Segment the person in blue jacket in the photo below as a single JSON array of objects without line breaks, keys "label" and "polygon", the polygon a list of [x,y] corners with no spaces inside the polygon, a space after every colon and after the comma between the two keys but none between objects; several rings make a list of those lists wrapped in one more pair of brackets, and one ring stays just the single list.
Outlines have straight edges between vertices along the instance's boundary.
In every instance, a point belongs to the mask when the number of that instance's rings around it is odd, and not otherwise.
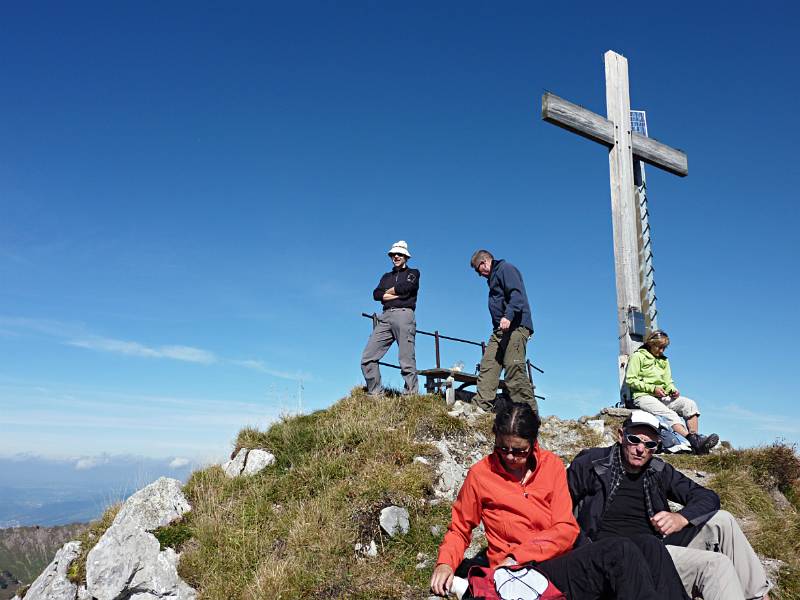
[{"label": "person in blue jacket", "polygon": [[512,402],[528,403],[537,414],[538,408],[527,369],[526,345],[533,333],[532,316],[523,280],[519,270],[507,261],[495,258],[489,251],[481,249],[473,254],[470,263],[478,275],[487,279],[489,288],[488,303],[493,329],[480,364],[475,403],[486,410],[491,409],[494,403],[501,373],[504,369],[506,386]]}]

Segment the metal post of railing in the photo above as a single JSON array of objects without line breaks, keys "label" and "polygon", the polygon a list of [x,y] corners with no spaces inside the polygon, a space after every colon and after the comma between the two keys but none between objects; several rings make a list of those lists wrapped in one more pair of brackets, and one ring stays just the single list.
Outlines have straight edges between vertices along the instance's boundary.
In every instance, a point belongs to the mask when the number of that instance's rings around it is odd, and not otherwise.
[{"label": "metal post of railing", "polygon": [[532,374],[532,365],[530,361],[531,360],[526,360],[527,370],[529,378],[529,380],[532,384],[533,381]]},{"label": "metal post of railing", "polygon": [[436,365],[436,369],[441,368],[440,359],[440,353],[439,334],[438,330],[434,330],[435,345]]}]

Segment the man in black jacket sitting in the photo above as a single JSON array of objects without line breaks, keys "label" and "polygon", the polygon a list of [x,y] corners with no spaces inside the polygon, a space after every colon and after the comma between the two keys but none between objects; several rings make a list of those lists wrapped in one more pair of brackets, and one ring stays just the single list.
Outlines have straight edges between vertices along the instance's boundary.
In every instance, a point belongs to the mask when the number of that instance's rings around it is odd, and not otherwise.
[{"label": "man in black jacket sitting", "polygon": [[378,363],[395,340],[398,345],[398,358],[405,383],[405,393],[418,393],[418,382],[415,355],[415,339],[416,329],[415,312],[420,276],[419,270],[407,267],[407,261],[411,258],[406,241],[395,242],[388,253],[394,268],[382,276],[373,293],[373,299],[382,303],[383,311],[377,318],[377,322],[362,354],[361,363],[362,372],[366,381],[367,393],[374,396],[382,393],[380,369]]},{"label": "man in black jacket sitting", "polygon": [[[686,590],[693,598],[699,594],[704,600],[748,600],[758,598],[768,599],[769,583],[761,563],[733,517],[727,512],[720,509],[719,497],[712,491],[697,484],[658,457],[653,456],[659,442],[658,421],[652,414],[635,409],[618,432],[619,442],[611,447],[583,450],[572,462],[567,471],[568,481],[582,540],[599,540],[609,536],[633,537],[647,533],[663,538]],[[681,504],[684,508],[672,513],[668,500]]]}]

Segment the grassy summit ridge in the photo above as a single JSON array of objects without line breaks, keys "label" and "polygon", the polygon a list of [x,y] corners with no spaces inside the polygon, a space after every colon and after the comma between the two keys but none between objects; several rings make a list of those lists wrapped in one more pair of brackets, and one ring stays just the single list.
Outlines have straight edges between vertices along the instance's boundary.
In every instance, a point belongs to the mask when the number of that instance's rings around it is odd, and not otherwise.
[{"label": "grassy summit ridge", "polygon": [[[425,598],[430,569],[415,569],[418,551],[433,556],[442,536],[431,534],[431,525],[438,525],[442,533],[450,518],[448,503],[431,506],[428,502],[434,481],[434,469],[413,460],[417,456],[436,456],[435,449],[421,440],[462,434],[466,422],[447,415],[443,401],[428,396],[369,398],[359,390],[327,410],[283,420],[262,433],[248,428],[240,433],[235,447],[266,448],[275,454],[277,463],[254,477],[228,480],[218,466],[195,473],[185,488],[193,509],[187,524],[194,539],[184,547],[179,574],[209,599],[255,598]],[[408,534],[395,540],[381,535],[378,524],[379,511],[392,503],[407,508],[412,526]],[[354,549],[356,543],[367,545],[374,539],[378,546],[378,557],[366,558]]]},{"label": "grassy summit ridge", "polygon": [[[155,532],[162,545],[174,547],[182,553],[178,574],[199,591],[201,600],[337,598],[360,599],[428,599],[428,584],[437,550],[450,518],[450,502],[434,499],[435,463],[441,458],[433,443],[445,436],[451,447],[460,447],[459,460],[468,462],[490,450],[492,414],[466,420],[449,416],[444,401],[434,396],[367,398],[359,388],[330,408],[307,415],[285,418],[264,432],[249,428],[240,432],[234,448],[264,448],[275,454],[277,463],[253,476],[228,479],[217,465],[194,473],[184,489],[194,509],[182,520]],[[738,517],[753,546],[761,555],[782,561],[778,588],[771,592],[772,600],[800,600],[800,463],[793,447],[778,443],[762,448],[726,451],[706,457],[678,456],[665,458],[687,473],[704,471],[703,483],[720,494],[723,507]],[[602,438],[578,422],[546,417],[539,443],[569,461],[580,448],[599,444]],[[382,508],[394,504],[404,507],[410,512],[410,532],[391,539],[381,532],[377,521]],[[366,556],[355,544],[369,545],[371,539],[377,543],[377,556]],[[605,417],[608,426],[615,430],[618,423]],[[413,460],[425,456],[430,465]]]}]

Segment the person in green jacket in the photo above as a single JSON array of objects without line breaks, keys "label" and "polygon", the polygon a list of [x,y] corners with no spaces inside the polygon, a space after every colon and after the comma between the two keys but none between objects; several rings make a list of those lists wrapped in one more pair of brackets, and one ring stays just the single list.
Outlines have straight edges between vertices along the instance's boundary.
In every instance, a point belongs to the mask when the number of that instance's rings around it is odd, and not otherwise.
[{"label": "person in green jacket", "polygon": [[686,437],[695,454],[705,454],[718,443],[719,437],[715,434],[704,436],[699,434],[699,418],[700,412],[695,401],[681,395],[673,381],[669,361],[664,353],[670,342],[668,335],[662,330],[655,330],[647,336],[643,345],[631,355],[626,372],[626,382],[633,395],[633,403],[636,407],[668,420],[675,432]]}]

